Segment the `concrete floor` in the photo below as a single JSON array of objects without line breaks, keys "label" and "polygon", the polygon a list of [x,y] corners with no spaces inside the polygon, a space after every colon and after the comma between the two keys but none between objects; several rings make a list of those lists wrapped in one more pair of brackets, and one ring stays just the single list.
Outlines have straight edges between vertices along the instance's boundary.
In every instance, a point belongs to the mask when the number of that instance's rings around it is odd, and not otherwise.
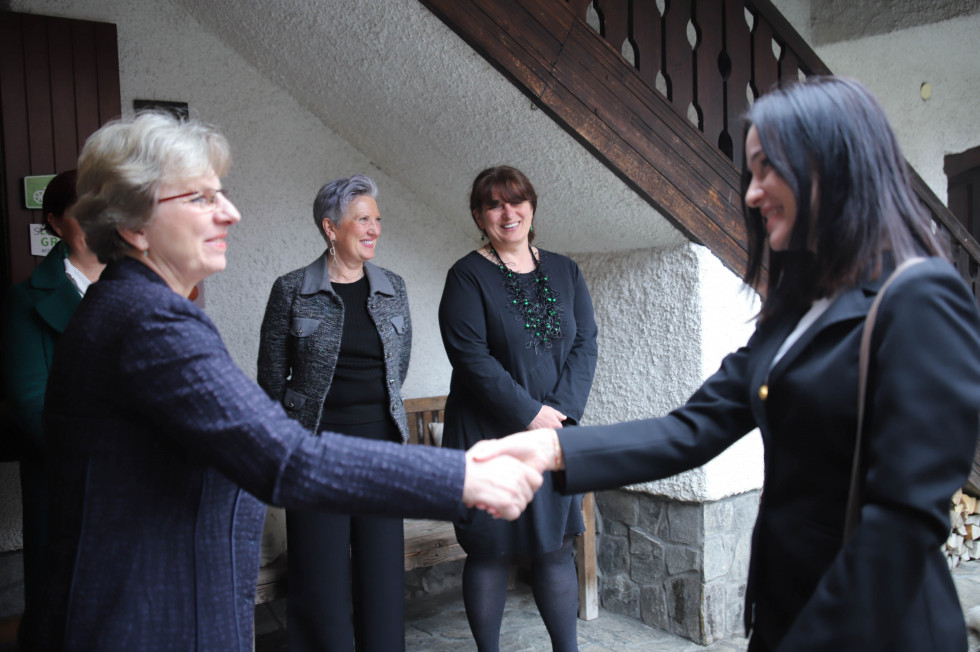
[{"label": "concrete floor", "polygon": [[[737,636],[705,647],[645,625],[640,621],[601,610],[599,617],[592,621],[578,621],[578,636],[580,652],[634,652],[654,650],[661,652],[744,652],[747,640]],[[406,648],[408,652],[464,652],[476,649],[467,624],[460,594],[456,591],[438,596],[417,600],[406,607]],[[502,628],[500,649],[510,652],[546,652],[551,650],[550,640],[538,614],[528,587],[519,583],[509,594]],[[283,601],[261,606],[257,612],[256,628],[258,632],[256,652],[289,652],[283,626]],[[964,611],[980,604],[980,560],[962,564],[952,572]],[[970,633],[969,651],[980,652],[980,639],[974,631]]]},{"label": "concrete floor", "polygon": [[[659,652],[744,652],[747,640],[739,636],[703,646],[645,625],[640,621],[600,609],[600,616],[592,621],[578,621],[578,636],[580,652],[637,652],[655,649]],[[457,590],[437,596],[413,601],[406,608],[406,652],[467,652],[475,649],[466,620],[461,596]],[[520,582],[509,594],[501,635],[501,649],[510,652],[546,652],[551,650],[550,641],[538,614],[528,587]],[[256,652],[288,652],[285,627],[285,600],[262,605],[256,609]],[[952,572],[964,611],[968,613],[974,607],[980,608],[980,560],[962,564]],[[11,631],[0,637],[0,652],[19,652]],[[968,652],[980,652],[980,638],[976,631],[971,631]]]}]

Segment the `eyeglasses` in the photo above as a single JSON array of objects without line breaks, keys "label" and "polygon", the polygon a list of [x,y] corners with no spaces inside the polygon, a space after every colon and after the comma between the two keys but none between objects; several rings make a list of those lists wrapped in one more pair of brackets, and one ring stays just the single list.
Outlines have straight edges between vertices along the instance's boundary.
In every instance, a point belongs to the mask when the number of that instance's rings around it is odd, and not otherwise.
[{"label": "eyeglasses", "polygon": [[156,203],[160,204],[169,201],[191,197],[185,203],[196,207],[202,210],[213,210],[217,207],[219,195],[224,197],[227,202],[227,189],[219,189],[212,191],[193,191],[163,198],[158,199]]}]

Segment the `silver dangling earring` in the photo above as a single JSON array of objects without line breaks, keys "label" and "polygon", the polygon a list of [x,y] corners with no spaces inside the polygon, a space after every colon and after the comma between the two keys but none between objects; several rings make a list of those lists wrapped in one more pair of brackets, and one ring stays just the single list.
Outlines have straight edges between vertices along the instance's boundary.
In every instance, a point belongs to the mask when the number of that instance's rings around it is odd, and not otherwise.
[{"label": "silver dangling earring", "polygon": [[336,256],[335,243],[335,239],[331,240],[329,245],[328,252],[329,255],[335,258]]}]

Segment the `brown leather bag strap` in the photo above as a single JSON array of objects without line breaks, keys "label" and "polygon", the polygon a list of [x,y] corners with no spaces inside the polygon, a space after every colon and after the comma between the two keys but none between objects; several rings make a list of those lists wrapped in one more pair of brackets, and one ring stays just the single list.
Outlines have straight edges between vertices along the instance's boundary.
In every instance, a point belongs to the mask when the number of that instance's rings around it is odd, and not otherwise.
[{"label": "brown leather bag strap", "polygon": [[862,500],[861,465],[862,437],[870,354],[870,346],[877,312],[886,291],[901,272],[914,265],[926,261],[924,257],[914,257],[906,260],[895,269],[881,287],[870,308],[865,321],[859,353],[859,374],[856,439],[846,514],[843,540],[847,542],[859,523]]}]

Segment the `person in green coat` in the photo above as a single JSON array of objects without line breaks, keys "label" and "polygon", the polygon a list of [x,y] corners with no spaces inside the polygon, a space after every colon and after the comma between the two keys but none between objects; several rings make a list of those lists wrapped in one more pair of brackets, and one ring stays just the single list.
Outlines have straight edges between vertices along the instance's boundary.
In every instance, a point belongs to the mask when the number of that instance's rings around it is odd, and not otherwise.
[{"label": "person in green coat", "polygon": [[56,175],[46,188],[42,203],[46,231],[61,238],[29,278],[11,287],[5,307],[3,337],[3,378],[14,428],[4,436],[14,439],[3,444],[19,452],[22,501],[25,608],[18,634],[21,649],[30,650],[36,637],[32,630],[37,619],[33,616],[41,606],[44,567],[43,552],[47,536],[46,480],[41,415],[48,376],[56,343],[90,283],[98,279],[104,266],[86,246],[84,235],[71,212],[77,199],[75,187],[77,171],[71,170]]}]

